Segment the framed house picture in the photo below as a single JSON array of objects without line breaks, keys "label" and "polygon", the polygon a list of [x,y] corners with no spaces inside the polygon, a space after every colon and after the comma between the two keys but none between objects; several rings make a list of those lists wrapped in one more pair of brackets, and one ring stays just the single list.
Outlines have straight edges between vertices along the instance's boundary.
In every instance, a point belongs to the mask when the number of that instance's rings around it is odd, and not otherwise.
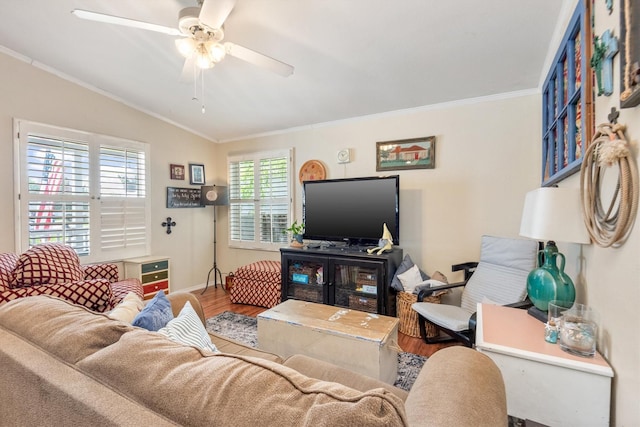
[{"label": "framed house picture", "polygon": [[425,137],[401,140],[376,142],[376,171],[402,170],[411,169],[431,169],[435,168],[435,136]]},{"label": "framed house picture", "polygon": [[185,166],[183,165],[174,164],[170,164],[170,179],[175,180],[184,180],[185,178]]},{"label": "framed house picture", "polygon": [[205,185],[205,172],[203,164],[189,164],[190,178],[190,184],[195,185]]}]

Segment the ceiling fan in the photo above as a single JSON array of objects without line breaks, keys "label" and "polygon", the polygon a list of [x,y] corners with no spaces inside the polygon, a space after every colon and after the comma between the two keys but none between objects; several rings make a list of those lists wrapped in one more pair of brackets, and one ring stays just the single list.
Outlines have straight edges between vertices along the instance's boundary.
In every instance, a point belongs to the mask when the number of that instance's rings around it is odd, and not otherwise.
[{"label": "ceiling fan", "polygon": [[196,70],[212,68],[227,55],[232,56],[286,77],[293,73],[295,67],[242,46],[229,42],[222,42],[224,38],[223,24],[235,6],[235,0],[198,0],[199,7],[188,7],[180,10],[177,29],[147,22],[79,9],[75,9],[71,12],[79,18],[153,31],[175,36],[181,36],[175,42],[178,50],[186,59],[183,71],[183,79],[193,76],[194,64]]}]

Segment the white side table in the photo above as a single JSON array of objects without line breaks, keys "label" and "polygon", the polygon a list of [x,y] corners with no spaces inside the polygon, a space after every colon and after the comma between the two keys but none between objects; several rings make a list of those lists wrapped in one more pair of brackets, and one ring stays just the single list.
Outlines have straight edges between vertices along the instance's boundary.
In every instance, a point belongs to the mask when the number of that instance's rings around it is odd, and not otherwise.
[{"label": "white side table", "polygon": [[610,399],[613,370],[598,352],[592,359],[572,355],[563,351],[558,344],[552,344],[544,341],[544,324],[531,316],[525,310],[487,304],[478,304],[477,315],[476,349],[490,357],[500,368],[505,383],[509,415],[524,419],[528,419],[550,426],[608,426],[610,421]]}]

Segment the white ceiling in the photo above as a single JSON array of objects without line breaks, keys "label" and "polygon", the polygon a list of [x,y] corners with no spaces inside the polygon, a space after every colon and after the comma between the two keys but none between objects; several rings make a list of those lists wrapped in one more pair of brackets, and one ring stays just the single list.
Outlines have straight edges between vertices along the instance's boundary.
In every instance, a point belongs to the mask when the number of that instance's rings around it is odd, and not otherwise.
[{"label": "white ceiling", "polygon": [[225,41],[231,41],[293,65],[296,72],[285,78],[230,56],[204,74],[204,97],[198,89],[197,97],[204,101],[206,112],[201,113],[201,101],[194,101],[194,85],[179,82],[184,61],[174,46],[175,36],[79,19],[70,13],[75,7],[175,27],[181,8],[198,5],[194,0],[0,0],[0,46],[59,74],[214,141],[227,141],[249,136],[316,124],[464,99],[538,88],[544,69],[549,45],[568,0],[239,0],[225,24]]}]

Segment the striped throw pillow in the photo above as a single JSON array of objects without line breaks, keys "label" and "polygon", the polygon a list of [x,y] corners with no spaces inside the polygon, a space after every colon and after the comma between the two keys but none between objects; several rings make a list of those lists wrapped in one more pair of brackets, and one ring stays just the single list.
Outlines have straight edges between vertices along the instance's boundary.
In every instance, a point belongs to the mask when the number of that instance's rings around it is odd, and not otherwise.
[{"label": "striped throw pillow", "polygon": [[199,317],[189,302],[187,301],[177,317],[167,323],[168,324],[164,327],[157,331],[166,336],[173,341],[181,344],[195,347],[219,353],[219,351],[211,340]]}]

